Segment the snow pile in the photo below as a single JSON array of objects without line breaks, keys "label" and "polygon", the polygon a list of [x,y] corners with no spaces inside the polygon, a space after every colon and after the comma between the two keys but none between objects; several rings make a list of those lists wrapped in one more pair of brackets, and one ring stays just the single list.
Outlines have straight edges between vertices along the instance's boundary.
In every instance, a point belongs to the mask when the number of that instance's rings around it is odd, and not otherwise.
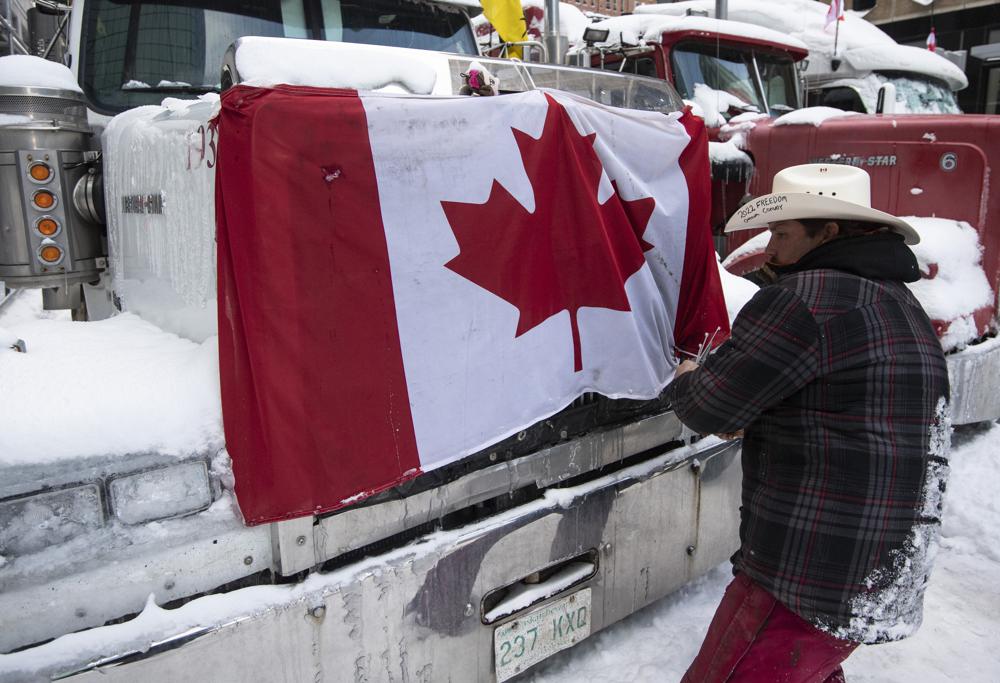
[{"label": "snow pile", "polygon": [[595,564],[588,562],[572,562],[543,582],[534,584],[518,583],[510,589],[501,602],[483,616],[486,621],[491,622],[520,610],[564,590],[578,581],[596,572]]},{"label": "snow pile", "polygon": [[25,87],[23,86],[54,88],[82,92],[69,68],[61,64],[33,56],[19,55],[0,57],[0,86],[7,87]]},{"label": "snow pile", "polygon": [[756,293],[759,289],[757,285],[742,277],[734,275],[724,268],[724,264],[720,262],[719,267],[720,278],[722,283],[729,318],[732,323],[741,309]]},{"label": "snow pile", "polygon": [[752,237],[746,242],[735,249],[726,257],[722,263],[723,267],[728,267],[744,257],[761,253],[766,247],[770,238],[770,232],[767,230],[764,231]]},{"label": "snow pile", "polygon": [[[663,33],[698,32],[740,39],[748,39],[786,46],[799,51],[808,50],[807,46],[801,40],[755,22],[719,20],[702,16],[688,16],[681,12],[662,12],[673,16],[652,13],[640,14],[640,8],[667,7],[662,5],[636,6],[636,14],[613,17],[594,23],[593,28],[610,30],[607,40],[595,45],[611,47],[622,45],[639,45],[647,43],[659,43]],[[571,42],[571,53],[583,46]]]},{"label": "snow pile", "polygon": [[963,347],[979,335],[972,317],[977,309],[991,305],[995,297],[981,264],[981,248],[977,231],[965,222],[937,218],[903,217],[920,235],[922,242],[912,247],[925,278],[908,285],[931,319],[951,323],[941,341],[945,351]]},{"label": "snow pile", "polygon": [[816,107],[809,107],[793,111],[785,114],[777,118],[773,124],[774,126],[793,125],[812,125],[818,127],[827,119],[841,117],[858,115],[857,112],[846,111],[830,107],[820,106]]},{"label": "snow pile", "polygon": [[746,149],[746,137],[753,128],[755,128],[757,121],[770,118],[769,114],[753,112],[748,111],[736,115],[730,118],[728,122],[720,128],[719,136],[721,140],[732,142],[738,149]]},{"label": "snow pile", "polygon": [[723,126],[726,122],[724,114],[732,108],[743,110],[751,109],[755,111],[756,107],[727,92],[714,89],[704,83],[695,83],[694,88],[694,103],[698,108],[705,121],[706,126],[711,128]]},{"label": "snow pile", "polygon": [[407,56],[405,60],[400,59],[400,48],[388,49],[373,45],[257,37],[245,37],[238,40],[235,58],[236,66],[243,83],[251,86],[266,87],[282,84],[420,94],[453,94],[448,61],[444,54],[414,49],[405,49]]},{"label": "snow pile", "polygon": [[752,159],[741,149],[737,146],[733,140],[723,142],[709,141],[709,154],[710,160],[714,163],[729,163],[736,162],[745,164],[749,167],[752,167]]},{"label": "snow pile", "polygon": [[129,313],[91,324],[58,320],[25,320],[25,308],[40,309],[40,293],[32,291],[23,293],[4,310],[3,325],[26,342],[28,353],[0,353],[0,385],[5,396],[13,397],[0,412],[0,465],[25,464],[96,455],[158,451],[165,454],[182,456],[220,448],[223,443],[216,337],[199,345],[167,333]]},{"label": "snow pile", "polygon": [[869,45],[862,43],[843,52],[844,60],[858,71],[901,71],[928,75],[945,82],[953,90],[959,90],[968,86],[968,79],[961,69],[936,53],[919,47],[894,44],[885,44]]},{"label": "snow pile", "polygon": [[[134,79],[128,81],[121,86],[121,90],[141,90],[153,88],[150,84]],[[192,87],[191,83],[180,81],[176,81],[160,80],[155,87],[162,89]]]}]

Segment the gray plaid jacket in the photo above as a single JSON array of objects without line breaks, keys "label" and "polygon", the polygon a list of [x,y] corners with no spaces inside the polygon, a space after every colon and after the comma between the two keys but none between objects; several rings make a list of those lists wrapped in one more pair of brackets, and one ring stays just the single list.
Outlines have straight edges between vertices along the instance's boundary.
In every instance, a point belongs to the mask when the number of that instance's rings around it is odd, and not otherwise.
[{"label": "gray plaid jacket", "polygon": [[920,626],[924,588],[936,545],[941,499],[947,467],[947,369],[941,348],[925,312],[902,282],[870,279],[839,270],[821,268],[785,275],[774,285],[761,289],[737,316],[730,339],[697,370],[680,377],[666,391],[681,421],[701,433],[726,433],[744,429],[740,547],[733,564],[805,620],[841,638],[867,643],[900,639]]}]

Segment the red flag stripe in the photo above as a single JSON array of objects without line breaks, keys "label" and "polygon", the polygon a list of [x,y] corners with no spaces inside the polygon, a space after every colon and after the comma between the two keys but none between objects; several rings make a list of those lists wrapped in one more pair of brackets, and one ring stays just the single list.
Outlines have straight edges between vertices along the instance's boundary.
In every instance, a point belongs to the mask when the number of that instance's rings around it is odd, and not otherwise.
[{"label": "red flag stripe", "polygon": [[224,424],[241,509],[247,521],[254,524],[337,509],[350,497],[390,487],[419,474],[419,462],[399,341],[386,241],[380,218],[378,190],[363,105],[355,92],[296,87],[261,90],[239,86],[222,95],[217,194],[220,360]]},{"label": "red flag stripe", "polygon": [[679,162],[687,182],[689,199],[685,253],[674,332],[675,346],[680,351],[695,355],[706,340],[712,337],[712,332],[717,329],[712,345],[716,347],[729,337],[730,329],[728,315],[724,305],[724,297],[716,259],[710,224],[711,204],[711,190],[707,135],[703,120],[694,116],[687,108],[680,120],[691,139],[681,156]]}]

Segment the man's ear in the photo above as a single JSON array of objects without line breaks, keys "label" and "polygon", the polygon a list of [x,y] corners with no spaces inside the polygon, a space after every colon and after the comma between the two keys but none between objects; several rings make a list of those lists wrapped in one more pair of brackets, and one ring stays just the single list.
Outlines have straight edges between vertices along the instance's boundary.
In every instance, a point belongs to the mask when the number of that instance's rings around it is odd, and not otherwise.
[{"label": "man's ear", "polygon": [[834,221],[830,221],[824,224],[823,229],[824,242],[831,240],[839,236],[840,232],[840,227],[838,223]]}]

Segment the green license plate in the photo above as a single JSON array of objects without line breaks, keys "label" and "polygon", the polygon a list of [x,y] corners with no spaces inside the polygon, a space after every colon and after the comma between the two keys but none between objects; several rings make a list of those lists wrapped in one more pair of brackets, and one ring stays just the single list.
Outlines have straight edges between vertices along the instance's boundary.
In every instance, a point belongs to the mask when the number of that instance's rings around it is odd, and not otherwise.
[{"label": "green license plate", "polygon": [[586,588],[571,595],[545,605],[524,615],[516,620],[498,626],[494,631],[495,673],[499,682],[509,679],[551,655],[576,643],[590,635],[591,613],[591,588]]}]

